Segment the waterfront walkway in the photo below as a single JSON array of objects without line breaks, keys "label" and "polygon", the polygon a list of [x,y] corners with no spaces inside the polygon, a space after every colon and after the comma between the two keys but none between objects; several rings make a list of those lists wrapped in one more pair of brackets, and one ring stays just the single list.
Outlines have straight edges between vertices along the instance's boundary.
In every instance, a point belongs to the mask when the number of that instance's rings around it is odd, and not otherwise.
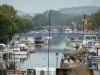
[{"label": "waterfront walkway", "polygon": [[50,33],[51,34],[47,33],[21,33],[20,36],[27,37],[31,37],[38,36],[45,37],[52,36],[50,37],[55,36],[72,36],[83,37],[84,34],[87,35],[100,35],[100,33]]}]

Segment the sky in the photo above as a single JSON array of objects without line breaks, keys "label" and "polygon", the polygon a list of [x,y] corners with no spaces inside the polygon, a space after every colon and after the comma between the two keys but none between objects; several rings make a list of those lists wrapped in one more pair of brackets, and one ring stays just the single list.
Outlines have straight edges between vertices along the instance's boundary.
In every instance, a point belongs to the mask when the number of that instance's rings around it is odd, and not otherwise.
[{"label": "sky", "polygon": [[0,6],[2,4],[6,4],[13,5],[15,9],[20,10],[27,13],[41,13],[45,11],[50,9],[59,10],[61,8],[75,7],[80,6],[100,6],[100,0],[0,0]]}]

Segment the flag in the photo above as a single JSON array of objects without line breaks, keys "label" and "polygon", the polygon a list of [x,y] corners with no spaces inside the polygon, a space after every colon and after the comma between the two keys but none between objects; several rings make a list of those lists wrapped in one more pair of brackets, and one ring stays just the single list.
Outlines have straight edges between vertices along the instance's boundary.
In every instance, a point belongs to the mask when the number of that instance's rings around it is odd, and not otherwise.
[{"label": "flag", "polygon": [[85,13],[84,16],[84,29],[87,30],[88,30],[88,24]]},{"label": "flag", "polygon": [[15,17],[14,16],[14,12],[12,10],[11,14],[11,18]]},{"label": "flag", "polygon": [[14,11],[11,6],[9,11],[10,13],[10,17],[13,18],[14,16]]},{"label": "flag", "polygon": [[88,25],[87,20],[86,18],[84,21],[84,29],[88,29]]}]

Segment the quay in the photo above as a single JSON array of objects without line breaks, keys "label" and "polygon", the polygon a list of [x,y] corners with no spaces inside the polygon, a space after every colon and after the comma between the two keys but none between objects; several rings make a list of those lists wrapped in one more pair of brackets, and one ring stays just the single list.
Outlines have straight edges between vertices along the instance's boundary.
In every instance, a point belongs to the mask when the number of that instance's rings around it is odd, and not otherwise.
[{"label": "quay", "polygon": [[[93,35],[100,35],[100,33],[83,33],[78,32],[76,33],[50,33],[50,36],[71,36],[75,37],[75,36],[79,37],[83,37],[84,34],[86,35],[90,35],[88,34]],[[34,37],[38,36],[45,37],[49,36],[49,33],[20,33],[20,35],[19,33],[20,37]]]}]

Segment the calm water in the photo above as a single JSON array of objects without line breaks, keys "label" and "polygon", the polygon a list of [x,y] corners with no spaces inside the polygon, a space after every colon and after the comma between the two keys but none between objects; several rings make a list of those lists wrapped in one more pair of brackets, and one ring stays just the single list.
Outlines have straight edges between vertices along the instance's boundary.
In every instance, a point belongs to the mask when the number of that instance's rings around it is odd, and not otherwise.
[{"label": "calm water", "polygon": [[[21,68],[25,70],[28,68],[42,67],[45,66],[43,67],[48,67],[48,54],[46,53],[36,53],[31,55],[30,56],[28,60],[26,60],[22,65],[21,63]],[[56,58],[55,53],[50,53],[49,56],[50,54],[49,61],[49,66],[51,67],[55,67],[56,69]],[[60,60],[62,56],[61,52],[60,54],[59,52],[58,62],[59,64],[61,60]],[[60,64],[59,65],[60,67]]]},{"label": "calm water", "polygon": [[[48,67],[48,46],[42,48],[41,49],[39,48],[36,49],[37,52],[32,54],[28,57],[28,61],[27,59],[22,65],[21,63],[20,68],[24,69],[25,70],[28,68],[42,67],[45,66],[43,67]],[[49,61],[49,66],[51,67],[55,67],[56,69],[56,55],[55,55],[57,51],[59,53],[58,60],[58,67],[60,67],[60,63],[62,56],[62,54],[65,50],[65,48],[69,51],[71,48],[70,44],[69,46],[66,46],[66,42],[62,39],[64,39],[64,37],[53,37],[51,41],[50,42],[50,46]]]},{"label": "calm water", "polygon": [[[17,66],[19,66],[19,69],[26,70],[30,68],[31,69],[32,68],[41,67],[45,66],[43,67],[48,67],[48,56],[47,49],[48,51],[48,46],[46,47],[44,47],[40,49],[41,48],[37,48],[36,51],[38,52],[29,55],[27,59],[23,57],[23,59],[19,59],[21,60],[18,62],[17,61]],[[50,55],[49,60],[49,66],[52,67],[56,68],[56,55],[55,55],[57,51],[59,53],[58,60],[58,67],[60,67],[61,57],[62,59],[62,54],[65,50],[65,47],[67,52],[68,50],[68,52],[74,49],[73,48],[69,43],[67,47],[66,42],[64,39],[64,37],[53,37],[53,38],[50,42],[50,50],[49,57]],[[98,72],[95,72],[95,75],[100,75]],[[24,62],[23,60],[24,59]]]}]

